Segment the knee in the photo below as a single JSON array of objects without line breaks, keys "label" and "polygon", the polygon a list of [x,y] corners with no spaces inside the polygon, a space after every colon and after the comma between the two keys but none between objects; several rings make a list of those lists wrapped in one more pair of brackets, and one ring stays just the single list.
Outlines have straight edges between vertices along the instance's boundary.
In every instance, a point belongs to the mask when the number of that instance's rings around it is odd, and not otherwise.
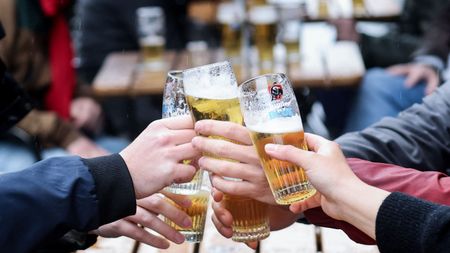
[{"label": "knee", "polygon": [[385,69],[379,68],[375,68],[367,71],[363,79],[361,86],[361,92],[369,92],[374,95],[375,94],[384,94],[388,95],[394,93],[400,89],[405,89],[404,83],[405,77],[401,76],[395,76],[388,73]]}]

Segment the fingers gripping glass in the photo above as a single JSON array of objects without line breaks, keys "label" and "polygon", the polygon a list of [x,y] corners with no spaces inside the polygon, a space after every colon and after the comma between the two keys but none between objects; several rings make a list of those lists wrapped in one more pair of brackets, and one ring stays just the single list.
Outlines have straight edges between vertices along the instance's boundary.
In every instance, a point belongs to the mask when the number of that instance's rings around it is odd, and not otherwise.
[{"label": "fingers gripping glass", "polygon": [[[163,96],[162,115],[163,118],[167,118],[185,115],[190,115],[189,109],[185,99],[183,87],[182,76],[182,71],[170,71],[168,74],[166,84],[164,90]],[[173,184],[165,188],[168,191],[177,194],[183,194],[187,195],[196,193],[200,190],[202,182],[202,171],[198,170],[191,181],[187,183]],[[190,164],[192,160],[185,160],[184,163],[186,164]]]},{"label": "fingers gripping glass", "polygon": [[246,127],[250,130],[252,141],[257,150],[263,168],[276,201],[279,204],[287,205],[307,198],[315,194],[316,191],[309,182],[303,168],[291,163],[271,158],[265,152],[265,145],[269,143],[288,145],[307,150],[302,123],[298,106],[295,95],[287,77],[283,74],[268,74],[248,80],[239,87],[239,98],[243,114]]}]

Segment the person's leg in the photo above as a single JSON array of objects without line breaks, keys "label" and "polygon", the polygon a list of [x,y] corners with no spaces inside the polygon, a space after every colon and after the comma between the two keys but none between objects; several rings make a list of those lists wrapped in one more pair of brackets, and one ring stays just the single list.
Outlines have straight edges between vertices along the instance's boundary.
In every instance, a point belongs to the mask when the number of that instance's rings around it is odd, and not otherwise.
[{"label": "person's leg", "polygon": [[392,76],[383,69],[376,68],[368,71],[364,77],[354,103],[350,111],[346,125],[345,132],[358,131],[363,129],[387,116],[391,116],[395,117],[398,113],[416,103],[420,103],[424,95],[425,84],[421,83],[409,89],[404,85],[405,77],[401,76]]},{"label": "person's leg", "polygon": [[1,163],[0,168],[0,174],[14,172],[30,167],[32,164],[36,162],[36,158],[32,151],[24,145],[19,144],[7,141],[0,141],[0,159]]}]

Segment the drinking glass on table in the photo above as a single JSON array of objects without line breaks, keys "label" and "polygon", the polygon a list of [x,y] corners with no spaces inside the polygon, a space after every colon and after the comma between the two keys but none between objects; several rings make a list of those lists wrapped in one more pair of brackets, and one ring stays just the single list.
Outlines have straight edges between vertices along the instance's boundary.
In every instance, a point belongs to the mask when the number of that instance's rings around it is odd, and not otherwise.
[{"label": "drinking glass on table", "polygon": [[[239,106],[237,82],[232,70],[232,65],[228,62],[221,62],[190,69],[183,71],[183,79],[185,95],[192,115],[195,121],[209,119],[232,122],[242,124],[243,120]],[[230,211],[233,217],[232,229],[233,231],[232,240],[241,242],[261,240],[269,236],[268,212],[267,205],[252,199],[229,195],[224,195],[224,201],[225,207]],[[219,136],[210,136],[210,138],[225,139]],[[228,180],[242,180],[234,178],[224,178]],[[219,159],[221,157],[214,157]]]},{"label": "drinking glass on table", "polygon": [[[186,115],[190,115],[189,108],[186,102],[183,87],[182,71],[170,71],[167,76],[167,80],[165,86],[163,95],[162,118],[166,118],[179,116]],[[186,183],[177,184],[175,183],[165,188],[165,190],[173,193],[178,194],[188,195],[197,193],[200,190],[202,182],[202,171],[198,170],[191,181]],[[191,163],[191,160],[186,160],[183,162],[187,164]]]},{"label": "drinking glass on table", "polygon": [[265,151],[265,145],[269,143],[288,145],[307,150],[307,145],[304,139],[304,133],[300,113],[294,92],[286,75],[282,74],[266,74],[249,80],[243,83],[239,88],[239,99],[244,118],[245,125],[250,130],[252,141],[256,149],[276,202],[279,204],[286,205],[308,198],[314,195],[316,191],[309,182],[306,174],[302,168],[294,164],[269,157]]},{"label": "drinking glass on table", "polygon": [[164,67],[163,58],[165,43],[165,19],[163,9],[159,7],[141,7],[136,10],[137,22],[137,28],[138,32],[139,42],[141,49],[145,66],[156,69]]}]

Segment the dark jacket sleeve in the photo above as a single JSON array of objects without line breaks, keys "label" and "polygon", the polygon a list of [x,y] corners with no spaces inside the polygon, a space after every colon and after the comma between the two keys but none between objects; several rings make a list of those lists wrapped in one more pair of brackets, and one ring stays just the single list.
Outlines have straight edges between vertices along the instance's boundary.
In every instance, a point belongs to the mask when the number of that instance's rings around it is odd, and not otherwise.
[{"label": "dark jacket sleeve", "polygon": [[378,212],[376,220],[376,236],[380,252],[393,253],[412,253],[449,252],[450,244],[450,207],[427,202],[399,193],[391,193],[383,202]]},{"label": "dark jacket sleeve", "polygon": [[[401,167],[394,165],[370,162],[352,158],[347,161],[354,173],[363,181],[368,184],[391,192],[395,191],[405,193],[415,197],[436,203],[450,206],[450,177],[440,172],[424,172],[413,169]],[[309,222],[321,226],[341,229],[353,240],[359,243],[368,244],[373,244],[376,242],[352,225],[348,223],[334,219],[326,215],[321,208],[315,208],[304,212],[305,216]]]},{"label": "dark jacket sleeve", "polygon": [[[78,157],[63,157],[50,159],[40,162],[25,170],[15,173],[4,174],[0,176],[0,248],[5,252],[28,252],[60,237],[71,229],[82,231],[88,231],[108,222],[133,214],[135,210],[134,189],[127,169],[119,154],[100,158],[83,160]],[[106,170],[110,171],[109,175],[104,175]],[[110,190],[116,187],[120,190]],[[118,207],[120,202],[124,206]]]},{"label": "dark jacket sleeve", "polygon": [[402,112],[395,118],[386,118],[360,132],[351,133],[344,135],[336,140],[340,145],[346,157],[363,159],[375,162],[380,162],[394,164],[401,166],[423,170],[430,170],[445,171],[450,165],[450,83],[446,83],[433,93],[425,98],[422,104],[417,104]]}]

